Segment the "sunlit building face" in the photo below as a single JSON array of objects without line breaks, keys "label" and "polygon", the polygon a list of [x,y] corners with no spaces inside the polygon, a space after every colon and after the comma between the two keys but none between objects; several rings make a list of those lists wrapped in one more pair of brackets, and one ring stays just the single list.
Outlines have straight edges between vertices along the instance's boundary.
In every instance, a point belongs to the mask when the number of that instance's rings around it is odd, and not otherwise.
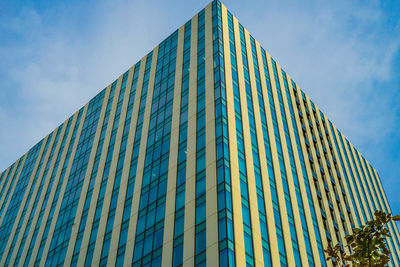
[{"label": "sunlit building face", "polygon": [[[270,266],[328,266],[323,250],[330,244],[340,243],[348,253],[344,236],[371,219],[375,210],[391,212],[377,172],[226,8],[218,1],[213,1],[160,44],[8,168],[0,174],[0,266],[41,266]],[[392,238],[387,241],[393,266],[400,265],[399,232],[392,222],[388,227]]]}]

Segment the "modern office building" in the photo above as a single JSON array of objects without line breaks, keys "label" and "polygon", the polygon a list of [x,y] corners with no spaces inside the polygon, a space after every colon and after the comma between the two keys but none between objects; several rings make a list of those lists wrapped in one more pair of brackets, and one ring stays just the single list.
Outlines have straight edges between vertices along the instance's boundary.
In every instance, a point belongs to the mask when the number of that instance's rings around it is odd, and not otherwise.
[{"label": "modern office building", "polygon": [[[391,211],[377,172],[287,74],[219,1],[214,1],[176,31],[8,168],[0,174],[0,266],[115,266],[283,266],[328,266],[323,250],[328,244],[345,243],[344,236],[356,227],[371,219],[375,210]],[[400,265],[400,236],[395,224],[388,224],[392,237],[387,243],[391,253],[391,265]]]}]

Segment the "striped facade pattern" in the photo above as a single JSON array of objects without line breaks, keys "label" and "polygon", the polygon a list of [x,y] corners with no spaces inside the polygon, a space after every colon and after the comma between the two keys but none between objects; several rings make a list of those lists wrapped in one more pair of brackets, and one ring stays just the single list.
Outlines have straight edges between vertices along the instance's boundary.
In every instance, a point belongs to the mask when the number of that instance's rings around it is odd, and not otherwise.
[{"label": "striped facade pattern", "polygon": [[[391,211],[377,172],[288,75],[219,1],[214,1],[176,31],[19,159],[0,174],[0,266],[132,266],[329,266],[323,251],[329,244],[345,244],[344,237],[356,227],[371,219],[375,210]],[[391,266],[400,266],[400,236],[395,223],[387,225],[392,237],[387,243],[391,253]]]}]

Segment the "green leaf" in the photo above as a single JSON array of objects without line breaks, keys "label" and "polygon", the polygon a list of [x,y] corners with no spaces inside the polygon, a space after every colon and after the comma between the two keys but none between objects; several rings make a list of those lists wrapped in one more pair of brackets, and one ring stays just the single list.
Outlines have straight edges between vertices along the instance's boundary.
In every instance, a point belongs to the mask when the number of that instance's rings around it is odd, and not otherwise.
[{"label": "green leaf", "polygon": [[387,247],[386,238],[391,238],[386,224],[392,220],[400,221],[400,215],[392,216],[382,211],[377,210],[374,214],[374,219],[367,222],[366,225],[362,225],[358,228],[353,229],[353,234],[345,236],[347,242],[346,246],[350,248],[351,254],[347,256],[341,249],[340,245],[336,244],[333,248],[329,246],[325,251],[327,254],[327,259],[332,260],[335,265],[344,266],[385,266],[390,260],[389,256],[391,251]]},{"label": "green leaf", "polygon": [[396,221],[400,221],[400,215],[395,215],[397,216],[393,216],[392,219],[392,220]]}]

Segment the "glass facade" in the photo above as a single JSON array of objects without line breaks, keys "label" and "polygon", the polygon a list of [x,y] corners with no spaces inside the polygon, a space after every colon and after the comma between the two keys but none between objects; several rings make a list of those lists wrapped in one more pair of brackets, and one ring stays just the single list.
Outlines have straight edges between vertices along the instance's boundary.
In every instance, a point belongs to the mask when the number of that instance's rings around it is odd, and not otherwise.
[{"label": "glass facade", "polygon": [[229,141],[228,128],[227,106],[224,55],[224,51],[222,29],[222,18],[221,3],[215,0],[212,4],[213,47],[214,79],[215,114],[216,142],[217,180],[217,196],[218,226],[219,262],[221,266],[235,266],[235,252],[233,223],[232,190],[230,167]]},{"label": "glass facade", "polygon": [[[102,91],[8,168],[0,173],[0,266],[7,266],[123,266],[327,266],[323,249],[338,242],[347,251],[344,237],[356,227],[371,219],[375,209],[390,210],[378,173],[225,7],[215,0],[163,41],[154,49]],[[387,226],[392,237],[388,242],[393,267],[400,264],[400,236],[395,223]]]},{"label": "glass facade", "polygon": [[174,224],[173,257],[172,266],[181,266],[183,263],[183,237],[184,233],[185,203],[185,188],[186,180],[187,140],[188,113],[189,91],[189,75],[190,65],[191,43],[191,31],[192,23],[190,21],[185,24],[184,29],[183,57],[182,66],[181,95],[179,123],[178,155],[176,185],[175,208]]}]

